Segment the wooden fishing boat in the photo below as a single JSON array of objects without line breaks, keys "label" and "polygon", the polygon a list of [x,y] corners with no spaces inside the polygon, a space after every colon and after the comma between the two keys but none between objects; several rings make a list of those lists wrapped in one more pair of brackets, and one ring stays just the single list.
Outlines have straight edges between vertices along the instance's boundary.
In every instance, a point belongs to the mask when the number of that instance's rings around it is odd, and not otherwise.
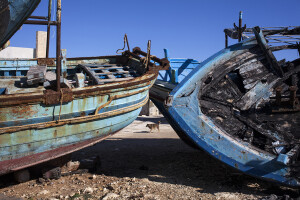
[{"label": "wooden fishing boat", "polygon": [[[143,105],[148,101],[150,88],[158,76],[158,70],[168,68],[169,62],[165,59],[161,59],[150,55],[150,42],[148,42],[148,51],[144,52],[137,48],[133,51],[125,50],[122,55],[78,58],[66,58],[66,52],[60,50],[60,0],[57,0],[57,21],[53,22],[45,21],[32,21],[33,24],[53,24],[57,26],[57,58],[17,59],[0,59],[0,175],[11,172],[53,159],[94,144],[102,140],[128,125],[138,116]],[[32,12],[27,11],[26,17]],[[128,45],[127,36],[125,41]],[[11,1],[13,3],[22,1]],[[43,17],[34,17],[38,19]]]},{"label": "wooden fishing boat", "polygon": [[[222,50],[201,63],[196,67],[188,65],[178,67],[183,71],[189,66],[194,69],[189,71],[187,76],[177,82],[171,81],[176,79],[176,73],[161,72],[158,79],[150,91],[150,97],[171,124],[181,138],[194,147],[201,148],[212,156],[226,164],[250,175],[290,186],[300,187],[299,148],[300,113],[299,96],[300,59],[289,61],[284,60],[278,61],[272,52],[288,49],[294,49],[299,51],[299,41],[300,27],[286,27],[271,30],[256,28],[243,30],[252,34],[249,38]],[[275,39],[277,45],[270,46],[270,42]],[[166,73],[170,80],[162,80]]]}]

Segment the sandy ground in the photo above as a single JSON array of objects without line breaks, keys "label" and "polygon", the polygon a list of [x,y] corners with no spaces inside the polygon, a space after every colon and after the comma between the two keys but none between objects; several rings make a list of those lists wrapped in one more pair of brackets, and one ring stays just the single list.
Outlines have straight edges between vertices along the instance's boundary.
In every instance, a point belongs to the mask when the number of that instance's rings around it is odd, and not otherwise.
[{"label": "sandy ground", "polygon": [[[8,199],[8,197],[16,197],[11,199],[100,199],[108,200],[109,199],[228,199],[232,200],[243,199],[257,199],[270,198],[270,194],[283,195],[288,195],[295,198],[298,195],[296,190],[280,187],[239,173],[208,156],[204,152],[191,148],[180,140],[174,131],[162,116],[156,117],[140,117],[129,126],[108,139],[93,146],[77,152],[72,155],[72,160],[77,160],[81,161],[95,158],[96,156],[100,157],[101,168],[99,162],[97,171],[78,174],[68,175],[55,180],[47,181],[40,183],[35,176],[29,181],[18,184],[13,181],[12,175],[8,175],[0,177],[0,199]],[[161,121],[160,130],[150,133],[145,124],[158,122]]]}]

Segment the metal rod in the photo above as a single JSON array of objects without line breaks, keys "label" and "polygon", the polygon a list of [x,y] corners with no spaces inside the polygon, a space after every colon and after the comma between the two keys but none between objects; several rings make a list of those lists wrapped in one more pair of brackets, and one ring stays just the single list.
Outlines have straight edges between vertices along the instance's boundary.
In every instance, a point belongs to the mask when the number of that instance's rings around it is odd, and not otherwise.
[{"label": "metal rod", "polygon": [[239,21],[238,36],[238,42],[240,42],[242,37],[242,11],[240,11],[239,16]]},{"label": "metal rod", "polygon": [[48,7],[48,18],[47,33],[47,38],[46,53],[46,58],[49,58],[50,40],[50,26],[51,28],[50,23],[51,18],[52,6],[52,0],[49,0]]},{"label": "metal rod", "polygon": [[126,33],[125,35],[126,41],[128,49],[129,52],[130,50],[128,38]]},{"label": "metal rod", "polygon": [[148,40],[147,47],[147,58],[146,56],[147,60],[146,66],[149,71],[150,56],[151,54],[151,40]]},{"label": "metal rod", "polygon": [[[139,54],[143,56],[147,57],[148,54],[147,53],[142,51],[139,47],[135,47],[133,50],[133,53]],[[151,56],[149,60],[151,59],[152,60],[160,64],[162,64],[162,59],[160,59],[155,56]],[[149,39],[148,44],[149,46],[149,40],[150,42],[150,47],[151,45],[151,41]],[[148,48],[148,46],[146,47]],[[148,53],[148,49],[147,50]]]},{"label": "metal rod", "polygon": [[60,92],[60,85],[61,67],[61,0],[57,0],[57,4],[56,19],[57,24],[56,31],[57,29],[56,44],[56,74],[57,88],[57,92]]},{"label": "metal rod", "polygon": [[57,22],[55,21],[45,21],[31,20],[27,20],[23,23],[26,24],[41,25],[49,25],[47,24],[53,25],[57,25]]},{"label": "metal rod", "polygon": [[48,20],[49,18],[42,16],[30,16],[29,18],[33,19],[37,19]]},{"label": "metal rod", "polygon": [[229,47],[228,46],[228,37],[226,33],[225,34],[225,48]]}]

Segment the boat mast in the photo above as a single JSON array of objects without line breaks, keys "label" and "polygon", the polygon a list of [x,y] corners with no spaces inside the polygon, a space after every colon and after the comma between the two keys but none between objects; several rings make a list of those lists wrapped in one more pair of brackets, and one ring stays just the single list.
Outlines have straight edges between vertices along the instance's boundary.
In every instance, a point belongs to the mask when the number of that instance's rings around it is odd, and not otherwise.
[{"label": "boat mast", "polygon": [[49,58],[49,50],[50,46],[49,48],[50,40],[50,27],[51,29],[50,23],[51,19],[52,5],[52,0],[49,0],[48,7],[48,18],[47,33],[47,38],[46,53],[46,58]]},{"label": "boat mast", "polygon": [[57,32],[56,43],[56,79],[57,83],[56,88],[58,93],[60,90],[60,84],[61,66],[61,0],[57,0],[57,4],[56,19]]}]

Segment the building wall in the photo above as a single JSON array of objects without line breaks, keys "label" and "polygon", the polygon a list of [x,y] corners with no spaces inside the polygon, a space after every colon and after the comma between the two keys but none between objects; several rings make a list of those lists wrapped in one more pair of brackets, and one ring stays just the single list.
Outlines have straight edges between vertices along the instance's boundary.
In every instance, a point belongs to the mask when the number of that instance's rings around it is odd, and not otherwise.
[{"label": "building wall", "polygon": [[34,58],[35,56],[35,49],[33,48],[14,47],[13,47],[8,47],[0,51],[0,58],[29,58]]},{"label": "building wall", "polygon": [[27,59],[36,58],[45,58],[46,56],[46,46],[47,36],[47,32],[43,31],[37,31],[36,34],[36,46],[35,50],[34,48],[14,47],[8,47],[0,51],[0,58],[9,58],[7,59],[16,58],[29,58]]}]

